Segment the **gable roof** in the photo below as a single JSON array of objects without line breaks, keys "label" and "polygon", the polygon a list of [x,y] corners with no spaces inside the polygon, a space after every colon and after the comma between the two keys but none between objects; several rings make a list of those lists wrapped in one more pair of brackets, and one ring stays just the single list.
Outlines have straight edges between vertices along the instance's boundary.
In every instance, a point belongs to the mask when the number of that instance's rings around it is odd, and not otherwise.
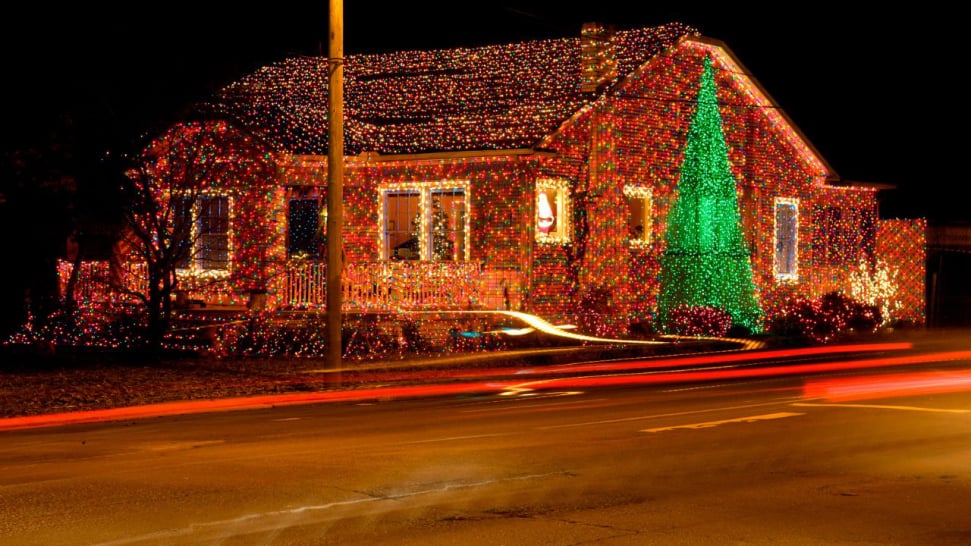
[{"label": "gable roof", "polygon": [[[599,95],[581,92],[581,37],[574,37],[478,47],[346,56],[344,67],[344,149],[346,156],[367,152],[388,154],[528,148],[559,128],[563,122]],[[200,114],[224,116],[240,124],[281,151],[298,154],[327,155],[328,65],[327,57],[294,57],[269,65],[220,90],[213,99],[197,106]],[[700,36],[698,30],[678,22],[661,26],[617,31],[613,37],[619,81],[652,57],[687,36]]]}]

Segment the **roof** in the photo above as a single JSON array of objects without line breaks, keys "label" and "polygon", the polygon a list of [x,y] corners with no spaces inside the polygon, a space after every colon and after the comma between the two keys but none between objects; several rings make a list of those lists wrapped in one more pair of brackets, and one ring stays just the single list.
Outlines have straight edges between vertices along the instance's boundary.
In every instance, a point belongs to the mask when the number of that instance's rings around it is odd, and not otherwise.
[{"label": "roof", "polygon": [[[343,70],[344,152],[348,155],[371,152],[391,154],[526,148],[536,144],[598,95],[581,91],[581,39],[579,31],[576,37],[529,41],[491,46],[346,56]],[[224,116],[248,129],[280,151],[311,155],[327,155],[328,58],[303,56],[291,58],[266,66],[217,92],[212,100],[199,105],[199,113]],[[617,31],[614,36],[618,81],[685,36],[700,36],[696,29],[676,22],[660,26]]]}]

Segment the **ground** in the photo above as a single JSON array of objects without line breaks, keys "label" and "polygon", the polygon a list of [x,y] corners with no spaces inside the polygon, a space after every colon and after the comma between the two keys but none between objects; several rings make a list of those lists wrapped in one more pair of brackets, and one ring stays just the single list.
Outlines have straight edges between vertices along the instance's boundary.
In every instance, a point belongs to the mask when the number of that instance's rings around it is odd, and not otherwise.
[{"label": "ground", "polygon": [[552,347],[535,347],[502,351],[482,351],[459,354],[414,356],[399,360],[342,362],[339,386],[334,383],[335,373],[320,359],[226,359],[197,357],[165,358],[151,364],[130,355],[88,354],[62,354],[43,356],[8,351],[0,356],[0,418],[134,406],[166,402],[358,388],[378,384],[404,384],[455,379],[459,370],[526,366],[535,367],[566,362],[572,359],[640,356],[646,354],[670,354],[695,351],[712,344],[688,341],[666,346],[585,345]]}]

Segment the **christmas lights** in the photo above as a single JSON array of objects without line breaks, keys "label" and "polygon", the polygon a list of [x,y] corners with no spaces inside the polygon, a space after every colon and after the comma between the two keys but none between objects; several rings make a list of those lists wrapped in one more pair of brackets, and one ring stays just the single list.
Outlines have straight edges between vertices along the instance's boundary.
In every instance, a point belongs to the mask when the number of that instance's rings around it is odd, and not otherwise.
[{"label": "christmas lights", "polygon": [[[721,329],[725,310],[737,324],[759,331],[762,316],[775,317],[792,301],[811,300],[836,289],[849,293],[861,264],[898,263],[897,287],[880,288],[886,309],[918,322],[923,320],[922,224],[885,226],[877,217],[874,189],[828,185],[834,173],[726,49],[685,25],[674,23],[653,28],[619,31],[595,44],[595,73],[583,73],[580,37],[471,48],[346,56],[345,63],[344,279],[349,311],[394,313],[404,307],[524,309],[555,322],[581,324],[596,336],[616,335],[638,322],[664,325],[664,315],[696,316]],[[218,156],[218,170],[205,191],[228,198],[230,227],[226,270],[210,277],[199,267],[180,272],[181,287],[206,303],[244,307],[255,293],[266,294],[266,312],[300,310],[310,325],[322,322],[326,268],[320,221],[307,220],[301,210],[322,212],[327,183],[327,58],[298,56],[272,64],[224,88],[197,110],[229,121],[182,124],[159,138],[153,147],[175,149],[195,134],[210,135],[209,144],[181,151],[184,157]],[[310,354],[323,347],[322,333],[309,328],[298,350],[282,334],[249,335],[227,324],[224,348],[246,339],[251,351]],[[420,260],[393,260],[392,232],[411,237],[414,214]],[[405,225],[386,208],[392,192],[415,192],[416,204]],[[130,302],[87,284],[78,307],[96,309],[106,301],[119,306]],[[147,282],[135,263],[114,268],[132,287]],[[158,173],[179,172],[179,154],[159,154]],[[416,344],[417,329],[390,336]],[[547,230],[544,200],[556,219]],[[855,286],[879,283],[872,275]],[[683,313],[684,303],[702,309]],[[776,224],[780,205],[786,222]],[[214,143],[234,141],[229,150]]]},{"label": "christmas lights", "polygon": [[708,307],[730,313],[734,324],[756,332],[761,329],[761,312],[757,302],[748,248],[742,234],[737,202],[736,183],[731,171],[723,133],[710,57],[706,56],[698,90],[697,107],[687,138],[677,192],[677,198],[668,215],[666,238],[667,246],[661,259],[660,290],[658,320],[662,328],[669,329],[670,314],[678,307]]}]

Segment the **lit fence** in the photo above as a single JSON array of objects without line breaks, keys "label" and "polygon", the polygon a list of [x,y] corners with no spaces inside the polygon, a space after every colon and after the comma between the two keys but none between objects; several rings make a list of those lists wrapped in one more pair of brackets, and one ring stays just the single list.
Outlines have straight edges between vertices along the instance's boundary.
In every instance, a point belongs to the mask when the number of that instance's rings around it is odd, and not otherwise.
[{"label": "lit fence", "polygon": [[[459,309],[476,307],[481,299],[480,294],[479,266],[473,263],[393,261],[389,262],[361,262],[345,265],[341,277],[342,309],[362,311],[408,309]],[[292,262],[287,264],[280,305],[286,308],[301,309],[318,309],[326,307],[326,287],[327,281],[326,264],[317,262]]]},{"label": "lit fence", "polygon": [[[342,308],[346,311],[449,310],[480,307],[483,301],[481,272],[478,264],[446,262],[395,261],[391,262],[362,262],[345,264],[342,274]],[[140,264],[112,264],[107,261],[86,261],[81,264],[74,290],[74,299],[80,304],[135,303],[134,297],[119,290],[122,286],[128,290],[145,292],[147,285],[145,266]],[[326,262],[290,261],[283,266],[282,274],[269,282],[267,300],[271,308],[298,310],[318,310],[326,308],[327,274]],[[201,283],[196,279],[179,277],[180,290],[188,293],[189,298],[214,303],[245,304],[247,296],[232,286],[231,278],[218,282]],[[61,294],[65,295],[74,264],[64,261],[59,264]]]}]

